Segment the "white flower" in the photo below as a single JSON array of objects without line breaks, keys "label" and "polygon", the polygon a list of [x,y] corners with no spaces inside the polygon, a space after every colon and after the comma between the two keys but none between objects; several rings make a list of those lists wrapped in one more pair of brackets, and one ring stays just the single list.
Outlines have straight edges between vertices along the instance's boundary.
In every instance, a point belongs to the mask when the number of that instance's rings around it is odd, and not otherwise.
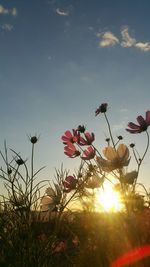
[{"label": "white flower", "polygon": [[129,155],[129,150],[127,146],[123,144],[120,144],[117,149],[114,148],[110,146],[106,147],[103,151],[103,153],[106,159],[105,159],[101,157],[97,157],[97,161],[101,168],[105,171],[109,172],[116,169],[120,169],[125,166],[128,166],[130,160]]},{"label": "white flower", "polygon": [[60,202],[62,195],[59,185],[55,184],[54,183],[55,189],[55,191],[52,187],[48,187],[45,192],[47,195],[42,197],[41,202],[41,211],[48,211],[48,210],[52,211]]},{"label": "white flower", "polygon": [[90,177],[89,177],[85,185],[86,188],[92,188],[90,189],[99,188],[102,184],[104,180],[102,179],[104,178],[101,178],[95,175],[94,175]]},{"label": "white flower", "polygon": [[134,170],[135,171],[132,171],[128,173],[127,172],[124,176],[124,182],[128,184],[133,184],[135,180],[138,176],[138,172]]}]

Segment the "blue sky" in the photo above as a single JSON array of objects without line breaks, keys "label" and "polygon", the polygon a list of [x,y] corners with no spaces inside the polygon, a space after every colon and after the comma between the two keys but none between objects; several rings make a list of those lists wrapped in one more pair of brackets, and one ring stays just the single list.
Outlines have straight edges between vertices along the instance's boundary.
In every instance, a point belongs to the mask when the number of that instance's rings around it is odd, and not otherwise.
[{"label": "blue sky", "polygon": [[[66,158],[63,153],[63,147],[60,138],[66,129],[71,129],[85,123],[88,129],[96,133],[96,144],[99,149],[103,148],[105,144],[104,140],[107,130],[103,119],[94,116],[95,109],[103,102],[108,102],[109,106],[108,115],[113,126],[113,131],[115,136],[122,134],[127,144],[135,140],[139,151],[143,151],[145,144],[144,134],[135,137],[128,134],[124,129],[129,121],[134,121],[138,114],[145,115],[145,111],[150,109],[150,92],[149,88],[150,80],[150,33],[149,29],[150,21],[149,11],[150,7],[150,2],[146,0],[128,1],[112,0],[51,0],[26,0],[10,1],[2,0],[0,4],[0,117],[1,124],[0,139],[0,145],[3,149],[4,138],[7,140],[8,146],[23,154],[26,159],[30,157],[30,144],[26,135],[40,134],[40,139],[37,147],[35,160],[37,168],[46,164],[47,167],[42,177],[49,178],[53,176],[54,168],[59,168],[62,162],[66,168],[74,169],[78,165],[78,161]],[[149,157],[147,156],[143,165],[140,179],[149,185],[148,174]]]}]

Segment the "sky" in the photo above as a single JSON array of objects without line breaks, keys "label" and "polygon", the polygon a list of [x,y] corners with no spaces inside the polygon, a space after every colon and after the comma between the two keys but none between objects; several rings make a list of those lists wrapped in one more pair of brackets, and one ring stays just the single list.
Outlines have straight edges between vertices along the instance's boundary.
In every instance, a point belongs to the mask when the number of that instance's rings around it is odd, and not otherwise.
[{"label": "sky", "polygon": [[[40,136],[39,141],[36,146],[35,163],[36,169],[46,165],[46,169],[41,174],[41,179],[52,179],[56,169],[63,163],[64,167],[72,171],[79,165],[79,161],[67,158],[64,154],[61,139],[62,134],[68,129],[76,128],[80,124],[85,124],[88,130],[94,132],[96,137],[95,145],[101,150],[106,145],[105,140],[108,134],[105,122],[102,116],[95,117],[95,109],[102,103],[107,102],[109,106],[108,113],[114,136],[122,135],[126,144],[135,142],[139,152],[143,153],[146,143],[145,133],[134,136],[126,132],[125,129],[129,121],[135,122],[138,115],[145,116],[145,112],[150,109],[150,33],[149,29],[150,21],[149,11],[150,7],[150,2],[146,0],[127,1],[112,0],[15,0],[0,0],[0,120],[1,124],[0,137],[0,147],[2,152],[5,139],[9,148],[15,149],[16,152],[20,152],[23,158],[27,159],[30,165],[31,145],[28,139],[28,135],[35,135]],[[139,179],[149,186],[148,168],[149,164],[149,154],[143,164]],[[134,170],[134,164],[128,169]]]}]

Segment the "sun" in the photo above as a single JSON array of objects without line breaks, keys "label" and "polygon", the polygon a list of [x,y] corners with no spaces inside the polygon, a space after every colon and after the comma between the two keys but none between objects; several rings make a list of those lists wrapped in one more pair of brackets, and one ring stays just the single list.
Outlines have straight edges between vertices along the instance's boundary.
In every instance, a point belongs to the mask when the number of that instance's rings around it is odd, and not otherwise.
[{"label": "sun", "polygon": [[99,210],[110,212],[115,212],[123,210],[123,204],[121,200],[121,194],[120,196],[119,192],[114,191],[110,184],[107,184],[107,182],[104,186],[104,190],[97,191],[96,196],[96,209]]}]

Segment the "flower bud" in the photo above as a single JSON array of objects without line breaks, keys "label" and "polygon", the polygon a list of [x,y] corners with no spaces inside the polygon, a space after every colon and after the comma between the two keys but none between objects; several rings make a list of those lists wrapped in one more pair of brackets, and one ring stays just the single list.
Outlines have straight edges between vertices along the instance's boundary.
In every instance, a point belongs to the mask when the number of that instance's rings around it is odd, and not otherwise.
[{"label": "flower bud", "polygon": [[133,143],[131,143],[130,146],[132,148],[136,145]]},{"label": "flower bud", "polygon": [[36,136],[32,136],[30,139],[31,143],[33,144],[37,143],[38,139]]},{"label": "flower bud", "polygon": [[107,110],[108,103],[107,105],[107,103],[103,103],[96,109],[95,113],[95,117],[96,116],[101,113],[105,113]]},{"label": "flower bud", "polygon": [[25,163],[23,159],[21,158],[20,158],[16,160],[16,162],[19,166],[24,164]]},{"label": "flower bud", "polygon": [[77,131],[81,132],[79,133],[84,133],[86,129],[87,128],[83,125],[79,125],[77,129]]},{"label": "flower bud", "polygon": [[10,175],[12,172],[11,168],[8,168],[7,171],[8,174]]}]

